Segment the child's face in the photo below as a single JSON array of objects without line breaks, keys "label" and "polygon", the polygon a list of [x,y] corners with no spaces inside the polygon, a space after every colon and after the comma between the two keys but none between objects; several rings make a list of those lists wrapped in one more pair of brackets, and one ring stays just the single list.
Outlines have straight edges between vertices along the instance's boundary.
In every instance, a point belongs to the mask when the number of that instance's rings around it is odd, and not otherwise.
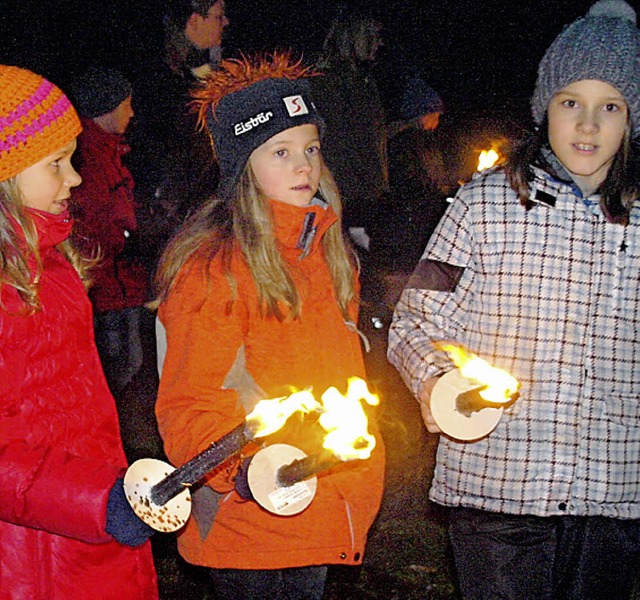
[{"label": "child's face", "polygon": [[623,140],[628,124],[628,111],[626,103],[620,92],[609,84],[596,80],[583,80],[573,83],[562,89],[551,99],[548,110],[549,136],[550,145],[555,154],[572,176],[583,192],[587,195],[594,191],[605,179],[614,158]]},{"label": "child's face", "polygon": [[17,186],[21,193],[24,206],[41,210],[55,214],[60,214],[68,209],[71,188],[79,185],[82,181],[81,177],[74,169],[71,163],[71,157],[76,148],[76,139],[72,139],[67,145],[20,172],[16,177]]},{"label": "child's face", "polygon": [[436,112],[434,113],[427,113],[419,117],[418,122],[420,128],[426,131],[431,131],[436,130],[439,125],[439,122],[441,113]]},{"label": "child's face", "polygon": [[266,198],[298,206],[307,206],[316,193],[319,185],[322,165],[319,137],[317,127],[312,124],[304,124],[278,133],[253,151],[249,159],[249,163],[260,191]]},{"label": "child's face", "polygon": [[116,108],[109,112],[94,119],[104,130],[110,133],[121,135],[125,133],[134,114],[132,106],[132,97],[129,96],[119,104]]}]

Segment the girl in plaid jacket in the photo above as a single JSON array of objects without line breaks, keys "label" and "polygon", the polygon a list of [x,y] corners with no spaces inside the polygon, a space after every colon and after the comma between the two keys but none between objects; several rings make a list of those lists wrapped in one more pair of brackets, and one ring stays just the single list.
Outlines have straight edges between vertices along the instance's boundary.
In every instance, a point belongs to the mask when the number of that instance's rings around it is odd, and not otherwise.
[{"label": "girl in plaid jacket", "polygon": [[518,150],[508,165],[483,174],[461,188],[430,241],[399,302],[390,331],[389,357],[421,404],[423,418],[429,431],[440,432],[430,409],[431,391],[439,376],[452,369],[451,359],[432,342],[452,340],[515,376],[521,384],[519,399],[506,408],[495,430],[472,443],[441,436],[430,498],[450,508],[450,534],[464,598],[625,598],[630,596],[640,557],[640,409],[640,306],[637,299],[640,276],[640,214],[637,141],[640,136],[640,40],[632,7],[619,0],[603,0],[559,35],[541,61],[531,109],[539,131]]}]

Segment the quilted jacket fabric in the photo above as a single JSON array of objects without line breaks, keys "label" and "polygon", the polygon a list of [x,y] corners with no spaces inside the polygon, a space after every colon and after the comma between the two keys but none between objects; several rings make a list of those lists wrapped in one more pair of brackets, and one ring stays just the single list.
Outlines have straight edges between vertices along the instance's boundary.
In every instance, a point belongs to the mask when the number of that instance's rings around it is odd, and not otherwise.
[{"label": "quilted jacket fabric", "polygon": [[0,598],[29,600],[82,598],[157,599],[157,586],[149,542],[138,548],[123,547],[104,532],[108,494],[116,479],[127,465],[120,439],[116,407],[103,375],[93,338],[91,305],[77,273],[55,246],[69,236],[72,223],[67,214],[57,215],[30,210],[38,231],[43,268],[39,288],[43,309],[30,316],[20,312],[21,305],[15,289],[4,284],[0,291],[0,480]]}]

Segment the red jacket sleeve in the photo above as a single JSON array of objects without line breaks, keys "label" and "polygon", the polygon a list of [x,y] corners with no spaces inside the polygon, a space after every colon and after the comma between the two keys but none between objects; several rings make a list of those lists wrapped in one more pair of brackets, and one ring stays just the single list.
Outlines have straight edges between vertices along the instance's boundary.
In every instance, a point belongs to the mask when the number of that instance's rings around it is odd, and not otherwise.
[{"label": "red jacket sleeve", "polygon": [[118,468],[101,462],[71,455],[55,448],[47,447],[32,448],[25,441],[15,441],[0,445],[0,463],[2,470],[0,481],[0,519],[13,523],[92,543],[110,542],[113,538],[104,531],[106,520],[106,507],[109,492],[120,472]]},{"label": "red jacket sleeve", "polygon": [[120,466],[108,464],[104,461],[76,456],[57,448],[50,442],[33,443],[28,441],[32,433],[29,417],[30,407],[24,400],[22,386],[27,377],[25,367],[27,359],[21,347],[12,345],[7,326],[3,327],[5,314],[0,310],[0,520],[94,543],[111,541],[112,537],[105,533],[107,497],[121,470]]}]

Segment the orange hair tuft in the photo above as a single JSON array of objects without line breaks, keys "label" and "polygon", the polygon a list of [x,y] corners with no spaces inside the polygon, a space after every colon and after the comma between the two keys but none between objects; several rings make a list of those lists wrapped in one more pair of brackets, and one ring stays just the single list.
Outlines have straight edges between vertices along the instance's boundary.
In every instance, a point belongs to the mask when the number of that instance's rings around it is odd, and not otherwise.
[{"label": "orange hair tuft", "polygon": [[250,58],[242,54],[240,59],[227,59],[222,61],[217,68],[206,76],[200,86],[193,91],[193,105],[198,115],[198,127],[204,127],[206,123],[206,117],[209,111],[215,116],[216,109],[220,101],[226,96],[242,90],[260,81],[270,79],[283,78],[292,80],[319,75],[313,68],[302,66],[302,58],[294,60],[289,52],[263,53]]}]

